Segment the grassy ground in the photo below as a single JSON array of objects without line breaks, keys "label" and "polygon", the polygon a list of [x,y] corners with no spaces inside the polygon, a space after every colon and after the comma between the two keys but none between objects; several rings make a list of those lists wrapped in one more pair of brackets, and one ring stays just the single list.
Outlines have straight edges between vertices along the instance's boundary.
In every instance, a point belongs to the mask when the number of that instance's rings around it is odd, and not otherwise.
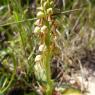
[{"label": "grassy ground", "polygon": [[63,5],[61,0],[6,0],[0,0],[0,95],[56,95],[82,95],[85,90],[80,83],[76,78],[72,79],[72,76],[78,72],[82,75],[83,75],[83,67],[87,67],[88,65],[88,69],[95,70],[91,67],[93,67],[95,63],[94,61],[95,37],[95,28],[94,15],[95,9],[94,4],[95,6],[95,1],[93,0],[64,0]]}]

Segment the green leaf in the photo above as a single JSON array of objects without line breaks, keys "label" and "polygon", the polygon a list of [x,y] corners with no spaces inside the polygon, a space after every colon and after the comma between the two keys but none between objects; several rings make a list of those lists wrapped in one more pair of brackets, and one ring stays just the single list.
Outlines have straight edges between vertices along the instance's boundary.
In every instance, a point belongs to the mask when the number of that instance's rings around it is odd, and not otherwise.
[{"label": "green leaf", "polygon": [[66,89],[63,93],[63,95],[82,95],[80,90],[72,88],[68,88],[70,89]]}]

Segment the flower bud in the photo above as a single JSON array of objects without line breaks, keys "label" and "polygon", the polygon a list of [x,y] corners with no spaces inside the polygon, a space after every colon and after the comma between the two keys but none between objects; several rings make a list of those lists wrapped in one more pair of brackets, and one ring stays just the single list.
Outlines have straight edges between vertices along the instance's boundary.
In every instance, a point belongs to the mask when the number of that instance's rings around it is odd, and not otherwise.
[{"label": "flower bud", "polygon": [[37,18],[41,18],[45,17],[45,16],[44,12],[40,11],[37,13]]},{"label": "flower bud", "polygon": [[47,14],[53,14],[53,9],[52,8],[48,8],[47,10]]},{"label": "flower bud", "polygon": [[50,3],[51,6],[55,4],[54,3],[52,0]]},{"label": "flower bud", "polygon": [[44,5],[45,10],[48,6],[48,4],[47,0],[44,4]]},{"label": "flower bud", "polygon": [[38,7],[37,10],[44,11],[44,8],[42,7]]}]

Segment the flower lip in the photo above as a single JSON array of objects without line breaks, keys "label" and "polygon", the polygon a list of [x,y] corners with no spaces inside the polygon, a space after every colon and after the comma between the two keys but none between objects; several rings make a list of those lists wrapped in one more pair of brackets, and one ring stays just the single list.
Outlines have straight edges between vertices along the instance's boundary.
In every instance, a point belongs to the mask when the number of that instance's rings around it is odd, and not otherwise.
[{"label": "flower lip", "polygon": [[40,27],[36,26],[34,30],[34,33],[36,33],[40,32]]},{"label": "flower lip", "polygon": [[40,22],[40,19],[37,19],[34,24],[38,26],[39,26]]},{"label": "flower lip", "polygon": [[41,32],[43,32],[47,31],[47,26],[45,24],[42,28],[41,26]]},{"label": "flower lip", "polygon": [[41,52],[46,50],[46,48],[45,44],[43,44],[39,46],[39,51],[41,51]]},{"label": "flower lip", "polygon": [[37,55],[35,58],[35,62],[37,62],[41,61],[41,55]]}]

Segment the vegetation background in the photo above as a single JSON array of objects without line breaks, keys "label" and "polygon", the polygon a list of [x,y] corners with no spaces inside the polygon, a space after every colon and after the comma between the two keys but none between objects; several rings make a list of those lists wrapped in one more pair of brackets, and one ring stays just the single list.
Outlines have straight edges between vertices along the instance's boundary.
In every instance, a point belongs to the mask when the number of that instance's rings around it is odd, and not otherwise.
[{"label": "vegetation background", "polygon": [[95,69],[94,70],[95,64],[95,53],[94,55],[95,47],[95,23],[94,19],[95,15],[95,0],[0,0],[0,95],[82,95],[84,91],[85,93],[85,89],[78,80],[77,82],[75,77],[72,81],[72,76],[77,73],[78,76],[78,74],[83,75],[83,71],[84,72],[82,68],[87,68],[89,73],[88,74],[92,73]]}]

